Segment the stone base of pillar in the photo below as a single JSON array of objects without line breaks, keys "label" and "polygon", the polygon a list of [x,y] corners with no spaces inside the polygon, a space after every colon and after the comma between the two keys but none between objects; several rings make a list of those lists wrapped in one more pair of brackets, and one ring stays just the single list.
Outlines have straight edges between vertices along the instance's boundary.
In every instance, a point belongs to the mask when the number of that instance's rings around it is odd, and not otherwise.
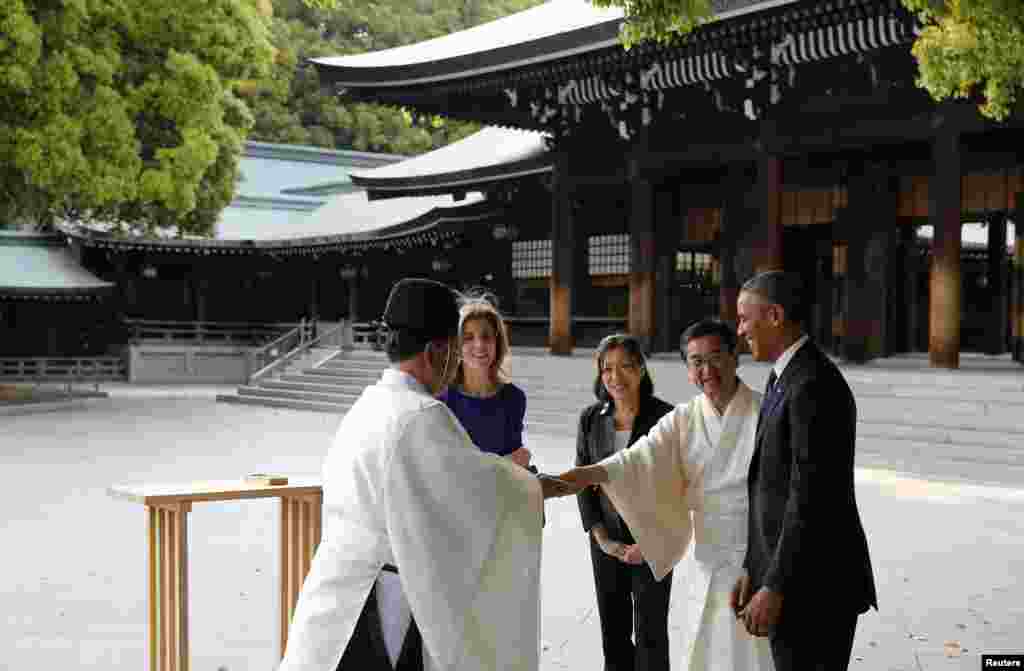
[{"label": "stone base of pillar", "polygon": [[549,346],[550,354],[561,356],[569,356],[573,353],[574,339],[570,336],[555,336],[553,335],[549,337]]}]

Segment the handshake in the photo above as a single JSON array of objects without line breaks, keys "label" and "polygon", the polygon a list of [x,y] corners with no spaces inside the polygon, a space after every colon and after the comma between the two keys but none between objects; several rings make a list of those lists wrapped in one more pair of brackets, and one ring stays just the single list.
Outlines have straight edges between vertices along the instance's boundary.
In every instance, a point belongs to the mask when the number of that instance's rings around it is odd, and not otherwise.
[{"label": "handshake", "polygon": [[538,474],[545,500],[573,495],[591,486],[596,486],[608,481],[607,473],[603,467],[599,465],[576,467],[557,476],[542,473]]}]

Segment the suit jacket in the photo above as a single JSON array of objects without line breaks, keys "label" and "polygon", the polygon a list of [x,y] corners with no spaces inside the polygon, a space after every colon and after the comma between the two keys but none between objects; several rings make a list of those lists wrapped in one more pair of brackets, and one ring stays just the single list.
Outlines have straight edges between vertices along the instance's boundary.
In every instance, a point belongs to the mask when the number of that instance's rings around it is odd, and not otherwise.
[{"label": "suit jacket", "polygon": [[748,481],[749,505],[748,547],[745,565],[755,590],[763,586],[782,593],[788,602],[819,605],[827,610],[861,613],[878,604],[867,543],[859,516],[854,491],[854,457],[856,434],[856,405],[851,391],[839,370],[812,341],[808,341],[794,354],[772,392],[763,399]]},{"label": "suit jacket", "polygon": [[[581,414],[577,437],[576,466],[595,464],[615,453],[614,403],[607,401],[588,406]],[[631,544],[635,542],[626,525],[604,493],[598,488],[588,488],[578,493],[577,498],[584,529],[588,534],[595,524],[602,524],[608,532],[610,539]],[[674,407],[654,395],[642,400],[629,439],[629,445],[648,433],[665,414],[673,411]]]}]

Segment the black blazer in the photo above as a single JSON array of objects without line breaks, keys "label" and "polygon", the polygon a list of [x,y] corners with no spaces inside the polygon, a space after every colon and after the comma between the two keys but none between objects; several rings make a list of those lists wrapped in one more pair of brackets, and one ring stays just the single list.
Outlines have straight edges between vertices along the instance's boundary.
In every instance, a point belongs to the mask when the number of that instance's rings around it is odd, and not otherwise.
[{"label": "black blazer", "polygon": [[[576,466],[593,465],[613,454],[615,449],[614,404],[610,401],[596,403],[583,410],[580,417],[577,439]],[[584,530],[589,534],[594,524],[603,524],[610,539],[630,544],[635,543],[625,523],[617,513],[605,494],[598,487],[586,489],[576,494]],[[633,426],[629,441],[630,445],[650,431],[664,415],[673,410],[673,406],[655,396],[651,396],[642,400]]]},{"label": "black blazer", "polygon": [[783,594],[787,601],[830,610],[861,613],[878,604],[867,542],[859,516],[854,493],[854,457],[856,433],[856,406],[851,390],[837,367],[809,340],[794,355],[777,381],[772,394],[764,398],[758,425],[756,444],[749,471],[749,542],[745,565],[755,590],[764,585]]}]

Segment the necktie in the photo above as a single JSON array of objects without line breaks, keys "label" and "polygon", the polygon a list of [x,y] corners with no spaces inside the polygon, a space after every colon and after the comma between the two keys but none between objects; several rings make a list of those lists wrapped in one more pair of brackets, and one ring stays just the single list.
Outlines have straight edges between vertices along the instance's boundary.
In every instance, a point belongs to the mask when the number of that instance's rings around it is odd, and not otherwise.
[{"label": "necktie", "polygon": [[762,403],[758,416],[757,425],[757,430],[759,431],[762,420],[766,411],[768,402],[773,392],[777,379],[776,373],[772,370],[768,378],[764,400]]}]

